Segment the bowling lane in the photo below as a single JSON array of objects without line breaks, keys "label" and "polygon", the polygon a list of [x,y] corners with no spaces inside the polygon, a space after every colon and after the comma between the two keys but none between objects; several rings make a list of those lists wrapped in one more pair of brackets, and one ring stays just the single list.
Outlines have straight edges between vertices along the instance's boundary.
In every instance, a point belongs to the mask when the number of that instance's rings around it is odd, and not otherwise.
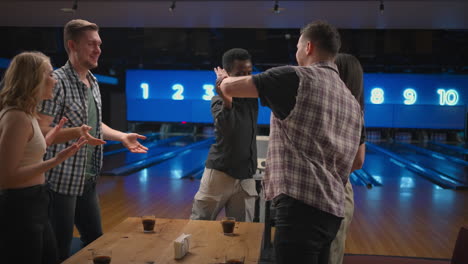
[{"label": "bowling lane", "polygon": [[163,144],[152,147],[150,147],[147,153],[138,153],[122,152],[111,155],[105,157],[102,171],[107,171],[128,164],[147,159],[148,158],[160,155],[189,145],[206,139],[208,137],[202,136],[184,136],[175,141],[171,141]]},{"label": "bowling lane", "polygon": [[373,178],[384,186],[398,187],[401,189],[428,188],[434,188],[434,184],[415,173],[409,170],[401,163],[385,155],[369,149],[366,149],[366,158],[363,167]]},{"label": "bowling lane", "polygon": [[387,143],[383,143],[378,145],[395,153],[409,161],[414,163],[424,168],[428,168],[430,169],[462,183],[468,183],[468,167],[458,163],[448,160],[444,160],[436,158],[430,155],[420,153],[414,149],[398,144]]}]

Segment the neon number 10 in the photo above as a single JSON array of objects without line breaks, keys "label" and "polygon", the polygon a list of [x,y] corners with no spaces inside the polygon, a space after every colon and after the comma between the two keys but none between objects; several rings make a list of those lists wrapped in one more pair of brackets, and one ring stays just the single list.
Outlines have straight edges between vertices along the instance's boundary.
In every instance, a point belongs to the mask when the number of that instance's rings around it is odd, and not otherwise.
[{"label": "neon number 10", "polygon": [[405,99],[404,102],[405,105],[412,105],[416,102],[417,98],[417,94],[415,90],[410,88],[404,90],[403,95]]},{"label": "neon number 10", "polygon": [[382,104],[384,101],[384,90],[380,88],[375,88],[371,90],[371,99],[370,99],[372,104]]},{"label": "neon number 10", "polygon": [[144,100],[148,99],[149,95],[149,87],[148,83],[142,83],[141,82],[140,87],[143,91],[142,90],[142,95],[143,99],[146,99]]},{"label": "neon number 10", "polygon": [[442,89],[438,89],[437,92],[439,95],[439,104],[442,105],[447,105],[452,106],[457,104],[459,99],[459,96],[457,91],[453,89],[446,90]]},{"label": "neon number 10", "polygon": [[184,100],[183,91],[184,91],[184,87],[180,84],[176,84],[172,86],[172,90],[177,91],[173,94],[172,99],[175,100]]}]

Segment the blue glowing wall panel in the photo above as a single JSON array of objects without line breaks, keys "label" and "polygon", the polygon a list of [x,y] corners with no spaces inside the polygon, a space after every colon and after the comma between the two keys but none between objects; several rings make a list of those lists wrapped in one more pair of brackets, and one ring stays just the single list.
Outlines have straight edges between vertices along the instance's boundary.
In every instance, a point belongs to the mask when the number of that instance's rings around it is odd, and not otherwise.
[{"label": "blue glowing wall panel", "polygon": [[422,128],[445,129],[464,129],[465,111],[465,106],[461,106],[443,107],[431,105],[413,105],[409,106],[405,105],[395,105],[394,114],[395,119],[392,127],[403,128]]},{"label": "blue glowing wall panel", "polygon": [[421,105],[434,105],[443,106],[466,105],[468,102],[468,75],[423,74],[396,74],[374,73],[366,73],[364,76],[365,104],[390,104]]},{"label": "blue glowing wall panel", "polygon": [[[215,74],[211,71],[153,70],[127,70],[126,83],[127,111],[127,120],[132,121],[174,122],[209,123],[213,122],[210,110],[210,102],[211,98],[215,93]],[[269,124],[270,110],[265,107],[260,107],[259,114],[259,124]]]},{"label": "blue glowing wall panel", "polygon": [[[364,91],[366,108],[365,121],[367,127],[436,128],[463,129],[468,97],[468,75],[416,74],[381,74],[371,73],[364,76]],[[128,70],[126,83],[127,99],[127,116],[129,121],[176,122],[207,123],[213,123],[210,111],[210,99],[215,94],[214,85],[216,75],[211,71],[149,70]],[[267,108],[260,106],[259,117],[259,124],[269,124],[271,111]]]}]

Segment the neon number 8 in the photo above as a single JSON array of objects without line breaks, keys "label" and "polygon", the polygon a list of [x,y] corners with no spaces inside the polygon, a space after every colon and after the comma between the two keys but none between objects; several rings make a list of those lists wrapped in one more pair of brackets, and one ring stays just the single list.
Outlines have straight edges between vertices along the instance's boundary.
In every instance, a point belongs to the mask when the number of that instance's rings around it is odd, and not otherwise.
[{"label": "neon number 8", "polygon": [[173,94],[172,99],[175,100],[184,100],[183,91],[184,91],[184,87],[180,84],[176,84],[172,86],[172,90],[177,91]]},{"label": "neon number 8", "polygon": [[415,90],[410,88],[404,90],[403,95],[405,99],[404,102],[405,105],[412,105],[416,102],[417,98],[417,94]]},{"label": "neon number 8", "polygon": [[205,93],[202,98],[204,99],[202,100],[210,101],[213,96],[215,95],[214,92],[214,86],[210,84],[205,84],[204,83],[203,88],[205,91]]},{"label": "neon number 8", "polygon": [[384,101],[384,90],[380,88],[375,88],[371,90],[371,99],[370,99],[372,104],[382,104]]}]

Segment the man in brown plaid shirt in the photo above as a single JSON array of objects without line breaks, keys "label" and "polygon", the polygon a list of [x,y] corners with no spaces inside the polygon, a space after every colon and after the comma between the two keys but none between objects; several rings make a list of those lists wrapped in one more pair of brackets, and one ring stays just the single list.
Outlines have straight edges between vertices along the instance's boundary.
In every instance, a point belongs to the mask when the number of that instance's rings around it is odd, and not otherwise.
[{"label": "man in brown plaid shirt", "polygon": [[276,208],[275,225],[276,225],[275,244],[277,263],[328,263],[329,247],[338,230],[344,214],[344,188],[359,146],[363,120],[360,106],[340,78],[334,59],[341,45],[339,33],[333,26],[324,22],[314,22],[303,28],[297,46],[296,58],[300,66],[290,66],[276,67],[258,75],[245,77],[228,77],[221,68],[214,69],[221,81],[221,88],[224,94],[234,97],[259,97],[262,104],[272,109],[269,147],[267,157],[267,165],[263,183],[265,198],[272,201]]}]

